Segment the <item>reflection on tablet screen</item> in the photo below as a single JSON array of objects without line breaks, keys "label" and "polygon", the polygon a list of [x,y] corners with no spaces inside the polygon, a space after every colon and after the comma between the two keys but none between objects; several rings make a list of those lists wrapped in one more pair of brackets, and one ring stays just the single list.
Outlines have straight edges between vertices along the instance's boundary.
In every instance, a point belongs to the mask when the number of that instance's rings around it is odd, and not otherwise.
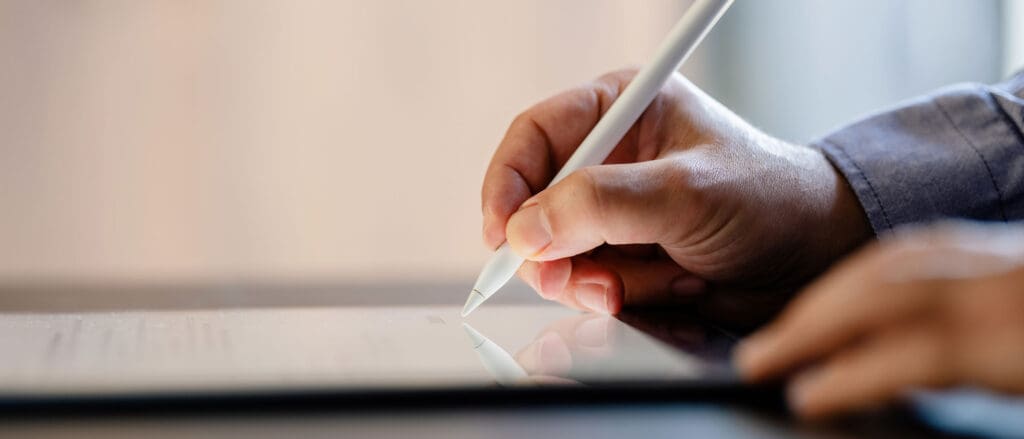
[{"label": "reflection on tablet screen", "polygon": [[716,349],[721,350],[723,335],[692,325],[637,324],[599,315],[579,313],[556,306],[524,305],[482,307],[464,326],[457,306],[359,307],[140,311],[73,313],[0,313],[0,398],[23,397],[133,395],[321,390],[349,390],[486,387],[495,385],[532,385],[673,380],[728,379],[729,371]]}]

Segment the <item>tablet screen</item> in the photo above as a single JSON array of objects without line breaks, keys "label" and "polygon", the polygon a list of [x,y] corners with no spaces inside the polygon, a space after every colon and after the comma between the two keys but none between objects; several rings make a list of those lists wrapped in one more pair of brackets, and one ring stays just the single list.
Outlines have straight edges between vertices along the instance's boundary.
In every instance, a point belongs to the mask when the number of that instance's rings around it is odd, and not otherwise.
[{"label": "tablet screen", "polygon": [[250,309],[0,313],[0,398],[25,397],[161,394],[390,388],[401,389],[494,386],[574,385],[607,382],[667,380],[675,381],[719,379],[730,374],[723,364],[721,337],[697,326],[674,327],[661,325],[627,324],[615,318],[544,305],[495,305],[482,307],[466,320],[459,316],[459,306],[365,306]]}]

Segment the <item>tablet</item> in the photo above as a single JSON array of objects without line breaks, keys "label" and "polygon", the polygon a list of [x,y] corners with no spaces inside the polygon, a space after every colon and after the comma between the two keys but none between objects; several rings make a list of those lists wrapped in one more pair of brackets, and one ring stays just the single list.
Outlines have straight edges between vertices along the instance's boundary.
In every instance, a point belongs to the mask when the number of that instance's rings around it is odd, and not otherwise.
[{"label": "tablet", "polygon": [[58,399],[318,393],[371,393],[377,391],[601,386],[646,383],[736,383],[727,355],[733,340],[726,333],[676,317],[625,314],[619,317],[582,313],[553,304],[488,304],[464,320],[458,305],[318,306],[281,306],[262,308],[183,309],[0,312],[0,402]]}]

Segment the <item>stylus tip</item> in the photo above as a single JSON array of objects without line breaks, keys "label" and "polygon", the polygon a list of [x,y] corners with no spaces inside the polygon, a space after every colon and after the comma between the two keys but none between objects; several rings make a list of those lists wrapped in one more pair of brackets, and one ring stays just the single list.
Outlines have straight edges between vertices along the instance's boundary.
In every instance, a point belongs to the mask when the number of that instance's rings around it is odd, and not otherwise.
[{"label": "stylus tip", "polygon": [[476,348],[482,345],[488,339],[485,337],[469,325],[463,322],[462,327],[465,332],[470,339],[475,349]]},{"label": "stylus tip", "polygon": [[474,289],[469,295],[461,313],[462,318],[467,316],[478,307],[485,301],[485,297],[478,291]]}]

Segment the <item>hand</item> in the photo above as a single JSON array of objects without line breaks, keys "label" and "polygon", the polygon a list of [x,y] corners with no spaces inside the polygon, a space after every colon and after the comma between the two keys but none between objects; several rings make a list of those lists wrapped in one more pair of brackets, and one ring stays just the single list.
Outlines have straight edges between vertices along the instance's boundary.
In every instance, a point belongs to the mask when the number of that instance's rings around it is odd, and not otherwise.
[{"label": "hand", "polygon": [[900,234],[860,252],[808,288],[774,323],[742,343],[735,361],[746,378],[756,381],[796,373],[789,386],[790,403],[798,414],[808,417],[822,417],[845,411],[868,408],[893,400],[912,388],[963,385],[983,386],[1007,392],[1024,392],[1024,228],[998,225],[945,224],[937,227]]},{"label": "hand", "polygon": [[489,165],[482,191],[485,243],[493,249],[507,239],[513,250],[528,260],[517,274],[544,297],[583,310],[616,313],[624,306],[683,302],[710,289],[787,289],[803,283],[872,235],[862,211],[846,183],[818,151],[780,141],[757,131],[681,76],[674,75],[639,120],[617,146],[604,165],[581,169],[547,190],[546,185],[631,79],[633,72],[619,72],[543,101],[516,117]]}]

